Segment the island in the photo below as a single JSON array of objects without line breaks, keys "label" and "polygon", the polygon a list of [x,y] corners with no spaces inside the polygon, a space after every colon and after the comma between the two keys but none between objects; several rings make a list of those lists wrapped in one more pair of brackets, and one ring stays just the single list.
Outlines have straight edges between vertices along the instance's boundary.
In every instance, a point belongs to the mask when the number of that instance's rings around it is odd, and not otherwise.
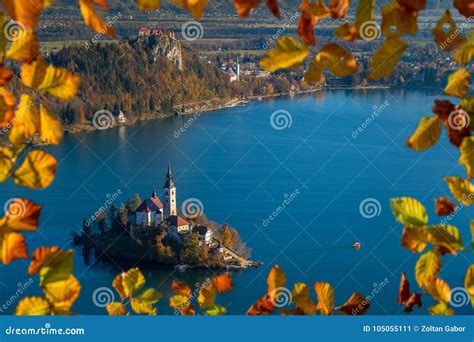
[{"label": "island", "polygon": [[179,214],[177,203],[177,189],[173,179],[171,165],[169,164],[163,188],[162,201],[154,188],[150,197],[143,200],[137,194],[126,203],[117,208],[112,202],[110,206],[101,208],[89,218],[84,220],[82,232],[73,234],[74,245],[83,247],[83,254],[93,251],[96,256],[105,255],[113,261],[131,261],[135,263],[151,263],[159,265],[171,265],[181,271],[197,267],[239,269],[251,267],[257,267],[261,264],[250,260],[250,250],[242,241],[237,230],[226,224],[220,226],[216,223],[207,219],[198,203],[191,203],[197,199],[191,199],[189,203],[184,203]]}]

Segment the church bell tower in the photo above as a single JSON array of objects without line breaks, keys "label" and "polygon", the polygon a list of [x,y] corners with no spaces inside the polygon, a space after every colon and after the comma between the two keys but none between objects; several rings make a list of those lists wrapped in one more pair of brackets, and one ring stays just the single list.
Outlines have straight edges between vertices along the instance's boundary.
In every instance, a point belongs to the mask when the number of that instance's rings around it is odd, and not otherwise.
[{"label": "church bell tower", "polygon": [[176,198],[176,188],[174,184],[170,164],[169,164],[165,182],[163,189],[163,200],[164,211],[163,213],[165,219],[170,216],[177,215]]}]

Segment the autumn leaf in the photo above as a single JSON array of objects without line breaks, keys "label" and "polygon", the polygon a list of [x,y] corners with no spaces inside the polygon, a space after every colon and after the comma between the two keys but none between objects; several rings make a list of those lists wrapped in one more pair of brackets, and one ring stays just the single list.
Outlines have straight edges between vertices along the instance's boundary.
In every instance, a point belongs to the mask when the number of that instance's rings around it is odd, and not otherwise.
[{"label": "autumn leaf", "polygon": [[409,10],[404,7],[400,6],[399,2],[394,2],[381,7],[382,17],[382,27],[381,27],[383,35],[389,39],[392,38],[398,38],[404,34],[409,34],[413,35],[416,34],[418,28],[417,23],[418,16],[418,12]]},{"label": "autumn leaf", "polygon": [[10,47],[6,53],[6,57],[12,60],[29,63],[36,59],[40,54],[39,44],[37,38],[37,34],[33,30],[29,29],[25,29],[20,33],[18,38],[13,41]]},{"label": "autumn leaf", "polygon": [[20,23],[26,28],[32,29],[36,27],[38,23],[41,12],[43,8],[43,0],[1,0],[4,7],[7,11],[10,17],[14,20]]},{"label": "autumn leaf", "polygon": [[474,57],[474,33],[470,32],[468,39],[468,40],[458,47],[454,53],[453,52],[453,57],[458,64],[468,64]]},{"label": "autumn leaf", "polygon": [[137,314],[157,315],[157,310],[152,306],[155,304],[161,299],[162,295],[161,293],[152,288],[148,288],[140,293],[139,295],[132,298],[131,300],[131,304],[132,310]]},{"label": "autumn leaf", "polygon": [[265,0],[267,7],[274,16],[280,19],[281,19],[281,15],[279,6],[278,5],[278,1],[276,0]]},{"label": "autumn leaf", "polygon": [[[439,20],[434,28],[433,27],[432,33],[435,38],[435,42],[439,48],[445,51],[452,51],[467,42],[466,38],[460,33],[458,28],[456,24],[451,15],[451,13],[448,9]],[[449,30],[446,30],[446,27],[449,27]]]},{"label": "autumn leaf", "polygon": [[474,200],[474,187],[472,183],[468,180],[459,177],[451,176],[449,177],[445,177],[444,180],[448,185],[451,192],[456,199],[464,205],[468,206],[472,204]]},{"label": "autumn leaf", "polygon": [[414,227],[406,226],[403,230],[401,242],[401,245],[411,251],[417,253],[419,253],[423,251],[427,245],[429,241],[429,235],[428,228],[424,227]]},{"label": "autumn leaf", "polygon": [[433,102],[435,102],[435,104],[432,109],[433,113],[438,116],[441,120],[446,121],[449,117],[450,114],[454,112],[456,108],[455,105],[448,100],[437,99]]},{"label": "autumn leaf", "polygon": [[408,280],[407,280],[405,272],[402,272],[402,274],[399,289],[399,293],[397,299],[398,303],[401,305],[403,304],[409,299],[410,295],[410,286]]},{"label": "autumn leaf", "polygon": [[113,38],[117,38],[114,31],[106,22],[104,22],[96,12],[94,8],[94,0],[79,0],[80,7],[82,15],[84,19],[86,26],[91,27],[95,32],[109,35]]},{"label": "autumn leaf", "polygon": [[449,303],[451,299],[451,290],[448,284],[443,280],[439,278],[436,278],[435,280],[427,284],[427,288],[426,289],[427,291],[436,301],[440,302]]},{"label": "autumn leaf", "polygon": [[234,5],[237,13],[239,17],[243,19],[247,17],[260,3],[260,0],[234,0]]},{"label": "autumn leaf", "polygon": [[80,284],[76,278],[71,274],[68,279],[51,282],[46,283],[42,288],[46,298],[53,305],[54,311],[64,314],[70,312],[70,309],[79,296],[81,288]]},{"label": "autumn leaf", "polygon": [[414,292],[408,299],[405,303],[405,307],[404,311],[408,313],[413,311],[413,308],[415,305],[419,307],[420,308],[422,307],[421,296],[421,294]]},{"label": "autumn leaf", "polygon": [[172,286],[173,292],[179,295],[186,296],[184,297],[189,298],[191,295],[191,290],[187,284],[183,282],[181,283],[174,280],[173,279]]},{"label": "autumn leaf", "polygon": [[331,17],[334,19],[345,17],[350,5],[350,0],[330,0],[329,3],[329,9]]},{"label": "autumn leaf", "polygon": [[25,240],[22,234],[15,232],[3,232],[3,230],[0,234],[0,252],[1,262],[6,265],[17,259],[24,259],[28,257]]},{"label": "autumn leaf", "polygon": [[22,95],[20,101],[18,108],[15,113],[15,119],[14,126],[23,126],[25,135],[29,137],[40,131],[40,117],[37,110],[33,97],[29,95]]},{"label": "autumn leaf", "polygon": [[213,284],[208,284],[204,286],[202,286],[198,296],[198,301],[202,309],[203,308],[208,308],[213,306],[216,296],[216,292],[215,292]]},{"label": "autumn leaf", "polygon": [[246,313],[246,315],[255,316],[260,315],[264,315],[269,314],[275,312],[276,308],[273,300],[269,294],[266,294],[249,308]]},{"label": "autumn leaf", "polygon": [[429,239],[432,244],[454,255],[456,255],[458,251],[462,251],[464,249],[462,240],[459,231],[455,226],[449,225],[436,225],[429,228]]},{"label": "autumn leaf", "polygon": [[10,154],[11,152],[7,147],[1,146],[0,147],[0,183],[4,182],[5,180],[9,178],[10,173],[14,165],[14,163],[11,158]]},{"label": "autumn leaf", "polygon": [[265,57],[260,62],[261,67],[266,70],[272,72],[281,69],[292,69],[299,68],[302,62],[309,53],[309,49],[305,45],[301,44],[293,38],[289,36],[286,36],[279,39],[276,43],[276,48],[268,51]]},{"label": "autumn leaf", "polygon": [[4,217],[0,218],[0,228],[12,230],[33,231],[37,229],[42,208],[42,206],[38,205],[31,201],[23,198],[15,198],[8,203],[7,210]]},{"label": "autumn leaf", "polygon": [[459,149],[460,152],[459,163],[465,166],[467,170],[467,176],[470,180],[470,178],[474,178],[474,137],[472,136],[464,138]]},{"label": "autumn leaf", "polygon": [[62,139],[63,135],[63,129],[62,125],[60,121],[57,117],[53,115],[42,105],[40,108],[40,121],[41,125],[40,134],[40,139],[44,142],[48,144],[59,145]]},{"label": "autumn leaf", "polygon": [[418,12],[424,10],[425,10],[426,6],[427,0],[398,0],[398,3],[403,7],[409,10],[410,11],[414,11]]},{"label": "autumn leaf", "polygon": [[374,12],[375,6],[375,0],[364,0],[358,2],[358,5],[355,16],[355,26],[357,31],[359,32],[362,26],[366,23],[374,20],[375,16]]},{"label": "autumn leaf", "polygon": [[153,11],[159,8],[160,8],[160,4],[161,0],[137,0],[139,10],[142,11]]},{"label": "autumn leaf", "polygon": [[456,211],[457,205],[452,203],[450,199],[447,197],[440,197],[435,200],[435,209],[436,215],[441,216],[448,216],[452,214],[452,213]]},{"label": "autumn leaf", "polygon": [[319,282],[315,282],[315,291],[318,299],[317,308],[323,315],[332,315],[334,308],[334,303],[335,299],[333,287],[329,283]]},{"label": "autumn leaf", "polygon": [[467,270],[465,277],[464,286],[467,291],[469,294],[471,302],[472,307],[474,308],[474,265],[471,265]]},{"label": "autumn leaf", "polygon": [[267,278],[268,291],[267,293],[271,295],[275,290],[285,287],[286,283],[286,277],[282,269],[277,265],[275,265],[270,272]]},{"label": "autumn leaf", "polygon": [[409,45],[406,42],[399,38],[391,38],[386,41],[374,54],[371,59],[369,64],[370,72],[368,79],[375,80],[390,76],[391,73],[397,64],[400,58]]},{"label": "autumn leaf", "polygon": [[20,316],[44,316],[50,314],[50,305],[46,299],[36,296],[31,297],[27,297],[22,299],[18,304],[15,311],[15,315]]},{"label": "autumn leaf", "polygon": [[465,97],[467,93],[471,76],[469,72],[465,69],[462,68],[448,76],[448,84],[444,90],[447,95],[453,96],[461,98]]},{"label": "autumn leaf", "polygon": [[437,116],[429,117],[421,117],[421,120],[416,130],[406,143],[408,147],[412,148],[416,151],[420,151],[425,150],[429,148],[437,142],[441,134],[442,122]]},{"label": "autumn leaf", "polygon": [[474,1],[472,0],[454,0],[454,7],[464,16],[470,19],[473,15],[474,17]]},{"label": "autumn leaf", "polygon": [[391,206],[393,214],[398,222],[408,226],[424,226],[428,221],[428,216],[425,207],[417,200],[413,198],[407,197],[397,198],[391,199]]},{"label": "autumn leaf", "polygon": [[45,255],[42,265],[39,271],[40,279],[40,284],[43,286],[49,283],[67,279],[71,276],[73,269],[73,257],[74,251],[72,250],[68,251],[59,250],[53,251]]},{"label": "autumn leaf", "polygon": [[113,316],[121,316],[128,315],[128,313],[124,305],[120,302],[113,302],[109,304],[107,304],[106,309],[108,313],[108,315]]},{"label": "autumn leaf", "polygon": [[188,10],[193,16],[196,20],[200,20],[202,17],[204,13],[204,11],[208,4],[208,0],[173,0],[171,1],[179,7]]},{"label": "autumn leaf", "polygon": [[126,299],[128,296],[128,295],[125,290],[123,284],[123,274],[120,274],[116,276],[112,282],[112,285],[115,289],[119,295],[122,300]]},{"label": "autumn leaf", "polygon": [[347,41],[352,42],[358,38],[358,32],[355,26],[351,24],[347,23],[344,23],[337,27],[335,33],[337,37],[343,40]]},{"label": "autumn leaf", "polygon": [[300,7],[301,7],[301,12],[305,14],[305,16],[312,17],[314,17],[318,19],[323,19],[329,16],[330,14],[329,8],[325,5],[325,0],[317,0],[313,1],[309,0],[302,0]]},{"label": "autumn leaf", "polygon": [[204,315],[211,316],[215,316],[224,315],[227,313],[227,309],[224,307],[220,305],[212,305],[208,310],[204,311]]},{"label": "autumn leaf", "polygon": [[305,44],[309,46],[315,44],[316,40],[314,30],[314,26],[317,22],[317,18],[315,17],[305,15],[303,11],[299,19],[298,28],[298,34]]},{"label": "autumn leaf", "polygon": [[356,292],[357,293],[353,293],[351,297],[349,298],[347,302],[340,306],[334,309],[339,310],[343,312],[344,314],[349,315],[362,315],[366,313],[370,306],[370,303],[365,297],[360,294]]},{"label": "autumn leaf", "polygon": [[145,277],[138,268],[132,268],[126,272],[121,274],[121,281],[123,288],[126,297],[132,296],[144,286],[145,282]]},{"label": "autumn leaf", "polygon": [[299,308],[307,315],[316,315],[316,306],[310,297],[310,286],[306,284],[302,283],[296,283],[292,291],[292,299],[295,304]]},{"label": "autumn leaf", "polygon": [[33,189],[43,189],[48,187],[54,179],[57,165],[56,159],[46,152],[38,150],[33,150],[28,153],[23,162],[13,174],[12,177],[13,181],[18,185],[24,186]]},{"label": "autumn leaf", "polygon": [[445,303],[443,302],[441,302],[437,304],[428,308],[428,312],[432,315],[437,316],[450,316],[455,315],[454,311]]},{"label": "autumn leaf", "polygon": [[32,258],[28,271],[28,273],[30,276],[35,274],[39,272],[40,270],[44,265],[45,259],[48,254],[55,253],[59,251],[61,249],[57,246],[50,246],[52,247],[41,246],[35,250],[32,256]]},{"label": "autumn leaf", "polygon": [[219,293],[225,292],[229,292],[232,288],[232,277],[228,274],[224,274],[213,278],[213,282],[215,290]]},{"label": "autumn leaf", "polygon": [[421,288],[426,288],[430,282],[434,281],[437,277],[441,266],[441,261],[439,256],[435,251],[430,251],[422,255],[421,255],[416,264],[415,268],[415,272],[416,280],[418,284]]},{"label": "autumn leaf", "polygon": [[169,305],[174,308],[180,310],[190,305],[190,300],[188,296],[178,294],[178,295],[171,296],[169,299]]}]

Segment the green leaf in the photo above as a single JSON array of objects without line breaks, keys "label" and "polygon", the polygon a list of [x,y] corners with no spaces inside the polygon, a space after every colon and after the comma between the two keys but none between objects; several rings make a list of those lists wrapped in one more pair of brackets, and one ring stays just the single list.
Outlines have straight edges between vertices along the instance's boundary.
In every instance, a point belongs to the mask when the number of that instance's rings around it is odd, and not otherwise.
[{"label": "green leaf", "polygon": [[420,256],[416,264],[415,270],[415,274],[418,285],[422,288],[426,288],[430,282],[434,281],[437,277],[441,266],[441,261],[439,256],[435,251],[430,251]]},{"label": "green leaf", "polygon": [[425,150],[429,148],[438,141],[441,133],[442,122],[437,116],[427,117],[426,116],[421,118],[421,120],[416,130],[411,137],[407,140],[407,146],[417,151]]},{"label": "green leaf", "polygon": [[227,313],[227,309],[224,307],[220,305],[212,305],[208,310],[204,311],[204,315],[213,316],[225,315]]},{"label": "green leaf", "polygon": [[47,254],[44,260],[43,266],[39,272],[40,278],[40,283],[42,286],[48,283],[60,280],[65,280],[69,278],[73,271],[73,257],[74,251],[65,251],[60,250]]},{"label": "green leaf", "polygon": [[391,199],[391,206],[393,214],[396,220],[404,225],[409,226],[422,226],[426,225],[428,221],[428,216],[425,207],[417,200],[413,198],[407,197],[397,198]]}]

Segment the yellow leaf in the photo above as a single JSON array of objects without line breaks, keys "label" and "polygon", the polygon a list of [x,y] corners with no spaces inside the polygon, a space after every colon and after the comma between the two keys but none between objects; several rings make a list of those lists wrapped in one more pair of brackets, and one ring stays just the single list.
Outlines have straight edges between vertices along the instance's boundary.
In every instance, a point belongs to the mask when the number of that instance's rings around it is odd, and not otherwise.
[{"label": "yellow leaf", "polygon": [[170,307],[172,307],[179,310],[183,309],[185,307],[189,306],[190,302],[189,297],[182,295],[175,295],[169,298]]},{"label": "yellow leaf", "polygon": [[28,29],[26,30],[22,30],[17,39],[14,40],[6,53],[6,57],[13,60],[18,61],[25,63],[29,63],[35,60],[40,54],[39,45],[36,33],[32,30]]},{"label": "yellow leaf", "polygon": [[36,27],[38,23],[41,12],[43,8],[43,0],[1,0],[3,5],[12,19],[20,23],[25,27],[32,29]]},{"label": "yellow leaf", "polygon": [[21,300],[18,304],[16,308],[15,315],[20,316],[44,316],[50,314],[50,306],[47,300],[41,297],[33,296],[35,297],[27,297]]},{"label": "yellow leaf", "polygon": [[58,250],[45,255],[41,269],[39,271],[40,279],[40,283],[42,287],[49,283],[67,279],[71,276],[73,269],[73,257],[74,251],[72,250],[68,251]]},{"label": "yellow leaf", "polygon": [[208,4],[208,0],[172,0],[173,4],[174,3],[179,7],[188,10],[193,16],[196,20],[200,20],[202,18],[204,11]]},{"label": "yellow leaf", "polygon": [[428,216],[425,207],[417,200],[413,198],[407,197],[403,197],[399,198],[395,198],[391,199],[391,206],[393,214],[398,222],[408,226],[424,226],[428,221]]},{"label": "yellow leaf", "polygon": [[106,22],[104,22],[96,12],[94,8],[94,0],[79,0],[81,12],[84,19],[86,25],[92,28],[95,32],[109,35],[113,38],[117,38],[114,31]]},{"label": "yellow leaf", "polygon": [[29,95],[22,95],[20,101],[19,107],[15,113],[15,119],[14,126],[23,126],[24,132],[28,137],[32,137],[36,133],[40,131],[40,117],[37,110],[33,97]]},{"label": "yellow leaf", "polygon": [[[461,33],[454,20],[453,19],[449,10],[447,10],[439,20],[434,28],[432,32],[435,38],[435,44],[443,50],[448,52],[453,50],[464,44],[467,40]],[[449,27],[449,30],[446,30],[446,27]]]},{"label": "yellow leaf", "polygon": [[109,304],[107,304],[106,309],[108,313],[108,315],[113,316],[124,316],[128,314],[128,313],[124,305],[120,302],[113,302]]},{"label": "yellow leaf", "polygon": [[445,176],[444,181],[448,183],[449,188],[454,197],[460,202],[465,205],[468,206],[472,204],[474,200],[474,187],[472,183],[468,180],[459,177],[451,176],[446,178]]},{"label": "yellow leaf", "polygon": [[24,186],[33,189],[43,189],[49,186],[54,179],[57,165],[56,159],[52,156],[43,151],[37,150],[33,150],[28,153],[25,159],[18,169],[14,173],[12,177],[13,181],[18,185]]},{"label": "yellow leaf", "polygon": [[279,289],[285,287],[286,283],[286,277],[283,271],[278,265],[275,265],[270,272],[267,278],[268,291],[267,293],[271,295],[276,289]]},{"label": "yellow leaf", "polygon": [[470,226],[471,238],[471,247],[474,251],[474,220],[471,220]]},{"label": "yellow leaf", "polygon": [[0,253],[1,261],[4,265],[8,264],[17,259],[24,259],[28,257],[28,254],[26,248],[26,243],[24,238],[22,234],[14,232],[2,232],[0,235]]},{"label": "yellow leaf", "polygon": [[472,307],[474,308],[474,265],[471,265],[468,269],[465,276],[464,286],[467,291],[469,294],[471,302]]},{"label": "yellow leaf", "polygon": [[112,285],[116,290],[119,294],[122,300],[127,298],[128,296],[124,288],[122,278],[123,280],[123,274],[120,274],[115,277],[112,283]]},{"label": "yellow leaf", "polygon": [[10,172],[14,165],[14,163],[11,158],[6,152],[5,149],[8,149],[5,147],[0,147],[0,183],[4,182],[9,176]]},{"label": "yellow leaf", "polygon": [[160,8],[160,0],[137,0],[138,6],[140,11],[153,11],[159,8]]},{"label": "yellow leaf", "polygon": [[462,64],[468,64],[474,57],[474,32],[471,31],[470,33],[467,41],[457,48],[453,55],[453,57],[457,63]]},{"label": "yellow leaf", "polygon": [[59,145],[62,139],[63,135],[63,129],[62,125],[60,121],[57,117],[53,115],[42,105],[40,108],[40,116],[41,128],[40,139],[44,142],[50,144]]},{"label": "yellow leaf", "polygon": [[224,307],[220,305],[214,305],[204,312],[204,315],[211,316],[217,316],[224,315],[227,313],[227,309]]},{"label": "yellow leaf", "polygon": [[335,299],[334,295],[334,291],[332,287],[329,283],[321,282],[315,282],[315,291],[318,299],[317,310],[320,310],[323,315],[332,315],[334,308],[334,303]]},{"label": "yellow leaf", "polygon": [[437,304],[428,308],[428,312],[432,315],[437,316],[450,316],[455,315],[454,311],[450,308],[449,308],[447,304],[443,302],[441,302]]},{"label": "yellow leaf", "polygon": [[464,138],[459,149],[460,151],[459,163],[465,166],[467,170],[467,177],[470,178],[474,178],[474,138],[473,136],[469,136]]},{"label": "yellow leaf", "polygon": [[216,296],[216,292],[215,292],[213,284],[209,284],[207,285],[202,287],[199,293],[198,297],[198,301],[202,309],[203,308],[208,308],[213,306]]},{"label": "yellow leaf", "polygon": [[358,70],[357,63],[355,59],[349,51],[337,44],[333,43],[328,43],[323,46],[319,52],[315,59],[318,64],[324,68],[328,68],[330,72],[339,77],[345,77],[350,75],[354,73]]},{"label": "yellow leaf", "polygon": [[316,307],[315,303],[311,300],[310,295],[310,286],[306,284],[302,283],[296,283],[292,291],[292,299],[294,303],[295,303],[297,307],[301,308],[306,315],[316,315]]},{"label": "yellow leaf", "polygon": [[437,278],[431,282],[428,283],[426,287],[427,292],[437,301],[440,302],[449,303],[451,299],[451,290],[448,284],[443,280],[439,278]]},{"label": "yellow leaf", "polygon": [[439,271],[441,266],[441,261],[439,256],[435,251],[430,251],[422,255],[421,255],[416,264],[415,271],[416,280],[419,286],[424,289],[428,286],[430,282],[434,281],[438,276]]},{"label": "yellow leaf", "polygon": [[146,301],[142,301],[136,298],[132,298],[130,303],[131,305],[132,310],[137,314],[142,315],[150,315],[154,316],[157,315],[157,309],[153,307],[154,306],[150,303]]},{"label": "yellow leaf", "polygon": [[6,47],[8,43],[8,40],[6,36],[5,35],[5,26],[7,22],[7,16],[2,12],[0,12],[0,57],[2,57],[5,55]]},{"label": "yellow leaf", "polygon": [[455,226],[449,225],[435,225],[429,229],[429,239],[432,244],[438,247],[441,247],[449,251],[451,254],[456,255],[458,251],[462,251],[464,248],[463,244],[459,230]]},{"label": "yellow leaf", "polygon": [[391,73],[397,64],[400,58],[409,45],[406,42],[399,38],[391,38],[386,41],[375,53],[372,58],[369,64],[370,70],[369,79],[375,80],[390,76]]},{"label": "yellow leaf", "polygon": [[7,202],[5,205],[6,211],[5,216],[0,219],[0,226],[2,229],[17,230],[31,231],[35,231],[39,223],[39,219],[42,208],[42,206],[38,205],[33,202],[23,198],[16,198]]},{"label": "yellow leaf", "polygon": [[375,0],[361,0],[363,1],[359,1],[355,16],[355,26],[359,32],[362,25],[366,23],[374,20],[375,16],[374,14]]},{"label": "yellow leaf", "polygon": [[42,287],[43,291],[47,300],[52,303],[55,311],[60,313],[69,312],[71,307],[77,299],[80,293],[81,288],[80,284],[76,278],[71,274],[68,279],[45,283]]},{"label": "yellow leaf", "polygon": [[162,294],[154,289],[152,288],[148,288],[141,292],[140,295],[136,296],[135,298],[143,302],[147,302],[151,304],[155,304],[162,298]]},{"label": "yellow leaf", "polygon": [[295,39],[289,36],[286,36],[279,39],[276,43],[276,48],[269,50],[265,57],[260,62],[261,67],[266,70],[272,72],[281,69],[292,69],[299,68],[306,57],[309,53],[309,48],[305,45],[300,43]]},{"label": "yellow leaf", "polygon": [[423,251],[427,245],[429,240],[429,235],[427,227],[412,227],[406,226],[403,231],[401,245],[411,251],[417,253],[419,253]]},{"label": "yellow leaf", "polygon": [[447,95],[453,96],[461,98],[465,97],[467,93],[471,76],[467,70],[463,69],[460,69],[448,76],[448,84],[444,90]]},{"label": "yellow leaf", "polygon": [[438,116],[426,117],[426,116],[421,118],[421,120],[416,130],[411,137],[407,140],[407,146],[408,146],[416,151],[420,151],[425,150],[429,148],[438,141],[441,133],[442,123]]},{"label": "yellow leaf", "polygon": [[123,288],[127,296],[132,296],[144,286],[145,282],[145,278],[141,271],[137,268],[132,268],[122,275],[122,280]]}]

